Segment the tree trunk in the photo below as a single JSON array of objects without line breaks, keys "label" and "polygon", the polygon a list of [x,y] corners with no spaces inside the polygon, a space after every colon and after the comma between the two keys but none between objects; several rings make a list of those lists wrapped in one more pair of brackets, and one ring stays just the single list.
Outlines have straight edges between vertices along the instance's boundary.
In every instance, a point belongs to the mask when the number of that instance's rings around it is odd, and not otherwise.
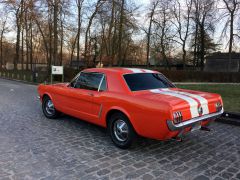
[{"label": "tree trunk", "polygon": [[32,22],[32,18],[30,21],[30,64],[31,72],[33,69],[33,33]]},{"label": "tree trunk", "polygon": [[60,62],[59,63],[61,64],[58,64],[62,66],[63,60],[63,44],[64,38],[64,34],[63,30],[64,32],[63,25],[63,20],[61,20],[61,35],[60,48]]},{"label": "tree trunk", "polygon": [[153,11],[151,13],[149,26],[148,30],[147,39],[147,65],[149,68],[150,64],[149,60],[150,50],[150,44],[151,34],[152,24],[154,12],[154,8]]},{"label": "tree trunk", "polygon": [[112,42],[112,50],[111,61],[110,66],[113,66],[115,61],[115,56],[117,47],[116,49],[116,41],[117,27],[116,29],[117,25],[117,22],[115,18],[114,25],[114,30],[112,40],[111,44]]},{"label": "tree trunk", "polygon": [[183,42],[182,49],[183,53],[182,57],[183,63],[183,68],[185,71],[186,65],[186,53],[185,44],[186,46],[185,42]]},{"label": "tree trunk", "polygon": [[195,31],[194,44],[194,51],[193,64],[195,68],[197,65],[197,46],[198,32],[198,24],[196,21],[196,25],[195,29],[196,27]]},{"label": "tree trunk", "polygon": [[234,23],[233,25],[234,21],[234,12],[231,12],[230,23],[230,32],[229,47],[229,52],[228,50],[229,56],[228,70],[229,72],[231,71],[232,57],[232,52],[233,40],[234,32],[233,34],[233,29]]},{"label": "tree trunk", "polygon": [[201,27],[201,50],[200,57],[201,67],[201,71],[205,70],[204,69],[204,65],[205,51],[205,34],[204,25],[203,24],[205,23],[202,23],[200,29]]},{"label": "tree trunk", "polygon": [[121,0],[122,4],[121,2],[120,18],[119,29],[118,46],[118,65],[121,66],[125,64],[123,64],[122,55],[122,40],[123,28],[124,14],[124,10],[125,0]]},{"label": "tree trunk", "polygon": [[[24,30],[22,29],[21,35],[22,39],[21,44],[22,48],[21,46],[21,70],[23,71],[24,70],[23,65],[24,67]],[[22,24],[22,26],[23,26],[23,25]]]},{"label": "tree trunk", "polygon": [[3,63],[3,31],[1,32],[0,43],[0,69],[2,69]]},{"label": "tree trunk", "polygon": [[54,65],[58,65],[58,12],[59,0],[54,0],[54,42],[53,51],[53,55]]},{"label": "tree trunk", "polygon": [[27,21],[27,14],[25,11],[25,31],[26,35],[25,39],[26,43],[26,65],[25,69],[28,70],[29,62],[29,30],[28,32],[29,29]]},{"label": "tree trunk", "polygon": [[[115,11],[115,0],[113,0],[112,3],[111,19],[110,22],[109,27],[108,38],[107,36],[108,44],[108,52],[107,54],[112,56],[113,54],[113,52],[111,46],[113,46],[112,39],[113,38],[112,34],[112,30],[114,25]],[[112,65],[111,61],[110,64]]]},{"label": "tree trunk", "polygon": [[[20,8],[18,8],[16,14],[16,23],[17,27],[16,25],[17,30],[16,39],[16,45],[14,61],[14,69],[17,70],[17,64],[19,61],[20,44],[20,41],[21,27],[19,13]],[[22,4],[23,0],[21,2]]]},{"label": "tree trunk", "polygon": [[89,51],[88,46],[89,42],[88,41],[88,37],[90,33],[90,30],[93,20],[97,13],[101,5],[101,0],[98,0],[97,4],[96,5],[95,9],[91,16],[89,20],[85,34],[85,51],[84,53],[85,57],[85,61],[87,64],[88,65],[90,64],[89,59]]},{"label": "tree trunk", "polygon": [[78,22],[77,35],[76,39],[78,40],[76,40],[77,44],[77,56],[78,68],[79,70],[80,56],[80,41],[81,25],[81,14],[82,2],[83,2],[82,0],[78,0],[77,2],[78,12]]},{"label": "tree trunk", "polygon": [[22,0],[21,5],[21,19],[20,17],[21,21],[21,28],[22,26],[21,36],[22,40],[21,38],[21,71],[25,70],[24,69],[23,67],[24,65],[24,24],[23,21],[24,23],[23,19],[24,7],[25,9],[24,5],[25,7],[24,3],[25,4]]},{"label": "tree trunk", "polygon": [[[49,10],[49,20],[48,24],[49,28],[49,42],[46,38],[46,43],[47,43],[50,45],[48,46],[49,48],[45,50],[49,51],[49,56],[48,65],[49,71],[50,73],[51,66],[53,63],[53,56],[52,39],[53,41],[52,34],[53,28],[52,21],[52,17],[51,10]],[[44,36],[43,32],[42,30],[43,38]]]},{"label": "tree trunk", "polygon": [[5,29],[5,22],[3,28],[1,32],[0,43],[0,69],[2,69],[3,63],[3,37]]}]

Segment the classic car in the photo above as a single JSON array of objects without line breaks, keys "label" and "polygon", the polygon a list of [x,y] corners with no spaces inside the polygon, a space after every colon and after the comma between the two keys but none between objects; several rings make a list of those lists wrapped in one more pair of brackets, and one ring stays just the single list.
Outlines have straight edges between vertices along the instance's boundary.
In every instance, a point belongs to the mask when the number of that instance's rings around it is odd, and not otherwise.
[{"label": "classic car", "polygon": [[134,68],[92,68],[81,71],[70,83],[61,83],[49,85],[40,84],[38,88],[39,97],[42,103],[42,108],[44,115],[48,118],[57,118],[60,112],[107,128],[114,144],[121,148],[128,148],[133,142],[138,135],[144,137],[160,140],[179,139],[185,134],[198,129],[209,130],[208,125],[223,113],[223,102],[220,95],[211,93],[183,89],[179,89],[162,74],[156,71]]}]

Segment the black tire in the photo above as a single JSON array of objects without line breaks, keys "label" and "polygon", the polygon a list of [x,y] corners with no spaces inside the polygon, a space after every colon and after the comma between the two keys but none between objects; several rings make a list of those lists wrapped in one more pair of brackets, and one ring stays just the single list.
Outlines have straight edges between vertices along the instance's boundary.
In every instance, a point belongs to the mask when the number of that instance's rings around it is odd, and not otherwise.
[{"label": "black tire", "polygon": [[[132,125],[128,119],[124,114],[119,112],[120,113],[114,113],[110,118],[108,121],[108,131],[113,142],[116,146],[122,149],[126,149],[130,147],[136,138],[136,134],[134,129]],[[120,124],[119,128],[116,127]],[[128,133],[123,133],[123,132],[127,132]],[[121,137],[120,135],[121,133]],[[122,129],[123,128],[125,129]]]},{"label": "black tire", "polygon": [[[42,109],[43,113],[47,118],[52,119],[57,119],[55,118],[59,117],[60,112],[55,109],[53,104],[52,101],[49,96],[44,96],[42,103]],[[51,102],[53,107],[52,106],[51,110],[49,109],[48,104],[49,103]]]}]

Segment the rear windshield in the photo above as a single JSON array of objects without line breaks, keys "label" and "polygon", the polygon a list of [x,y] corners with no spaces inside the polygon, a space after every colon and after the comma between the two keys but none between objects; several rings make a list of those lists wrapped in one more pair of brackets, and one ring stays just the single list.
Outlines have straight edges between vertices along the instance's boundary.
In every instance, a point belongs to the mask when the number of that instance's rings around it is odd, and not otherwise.
[{"label": "rear windshield", "polygon": [[161,74],[157,73],[138,73],[134,74],[128,74],[124,75],[125,80],[129,87],[131,91],[135,91],[146,90],[162,88],[170,88],[175,87],[174,85]]}]

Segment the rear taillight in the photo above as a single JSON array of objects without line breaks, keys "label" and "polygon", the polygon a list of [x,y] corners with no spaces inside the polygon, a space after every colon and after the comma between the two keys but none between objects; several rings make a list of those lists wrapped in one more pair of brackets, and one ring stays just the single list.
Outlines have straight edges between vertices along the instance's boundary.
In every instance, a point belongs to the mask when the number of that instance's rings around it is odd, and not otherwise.
[{"label": "rear taillight", "polygon": [[174,112],[173,115],[173,120],[174,124],[178,124],[182,122],[183,118],[182,114],[179,110],[178,112]]},{"label": "rear taillight", "polygon": [[215,105],[217,113],[218,111],[219,113],[222,109],[223,108],[221,102],[217,102]]}]

